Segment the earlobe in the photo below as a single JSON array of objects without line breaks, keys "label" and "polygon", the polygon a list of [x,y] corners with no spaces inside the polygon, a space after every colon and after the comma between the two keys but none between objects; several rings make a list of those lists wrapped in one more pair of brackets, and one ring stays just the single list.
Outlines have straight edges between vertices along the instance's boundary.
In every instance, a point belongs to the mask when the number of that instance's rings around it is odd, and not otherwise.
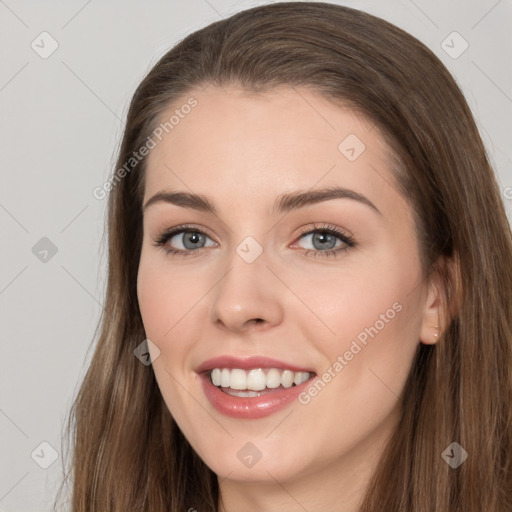
[{"label": "earlobe", "polygon": [[422,326],[422,333],[420,337],[421,343],[428,345],[433,345],[437,343],[440,338],[439,329],[439,325],[435,324],[436,325],[431,324]]}]

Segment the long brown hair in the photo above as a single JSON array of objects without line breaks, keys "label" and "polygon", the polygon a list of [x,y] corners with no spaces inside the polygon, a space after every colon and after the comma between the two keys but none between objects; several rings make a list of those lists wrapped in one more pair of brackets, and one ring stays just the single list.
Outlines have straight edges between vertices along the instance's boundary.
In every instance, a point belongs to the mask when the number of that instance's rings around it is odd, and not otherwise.
[{"label": "long brown hair", "polygon": [[[266,91],[275,86],[308,87],[333,102],[349,106],[376,124],[396,156],[396,182],[414,210],[425,278],[436,271],[443,280],[446,300],[452,313],[446,318],[438,344],[428,346],[420,343],[402,398],[403,414],[367,490],[361,511],[412,512],[502,512],[512,510],[512,236],[496,181],[470,109],[452,76],[428,48],[409,34],[380,19],[354,9],[320,2],[287,2],[261,6],[240,12],[189,35],[161,58],[138,87],[131,102],[116,168],[126,169],[112,181],[108,209],[108,285],[94,356],[71,412],[69,426],[73,453],[69,470],[72,481],[72,511],[77,512],[174,512],[192,509],[217,512],[219,493],[217,478],[188,444],[166,407],[152,371],[134,356],[134,350],[145,338],[135,290],[142,238],[142,202],[146,160],[132,157],[147,141],[168,109],[200,86],[234,84],[251,91]],[[440,456],[450,443],[457,442],[469,453],[466,461],[454,470]]]}]

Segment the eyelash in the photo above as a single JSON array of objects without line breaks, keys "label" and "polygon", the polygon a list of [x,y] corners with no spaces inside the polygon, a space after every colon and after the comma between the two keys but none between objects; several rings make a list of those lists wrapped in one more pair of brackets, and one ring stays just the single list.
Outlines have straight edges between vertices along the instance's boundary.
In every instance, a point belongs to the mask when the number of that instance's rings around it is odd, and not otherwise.
[{"label": "eyelash", "polygon": [[330,249],[323,251],[312,249],[304,249],[304,254],[307,256],[311,256],[315,258],[335,257],[351,248],[356,246],[355,240],[340,229],[330,224],[323,224],[321,225],[313,224],[313,229],[309,228],[304,228],[299,234],[298,240],[307,235],[316,233],[329,234],[334,236],[341,240],[345,245],[336,249]]},{"label": "eyelash", "polygon": [[[330,234],[340,239],[346,245],[337,249],[330,249],[323,251],[312,249],[304,249],[305,255],[315,257],[313,258],[335,257],[347,250],[356,246],[356,242],[353,238],[334,226],[333,225],[325,224],[318,226],[315,223],[313,229],[309,228],[305,228],[299,235],[298,240],[307,235],[317,233]],[[198,233],[211,238],[205,231],[196,227],[189,225],[180,225],[164,232],[156,239],[154,245],[159,248],[163,248],[167,254],[180,257],[188,256],[199,251],[197,250],[188,250],[174,249],[165,245],[173,236],[182,233]]]}]

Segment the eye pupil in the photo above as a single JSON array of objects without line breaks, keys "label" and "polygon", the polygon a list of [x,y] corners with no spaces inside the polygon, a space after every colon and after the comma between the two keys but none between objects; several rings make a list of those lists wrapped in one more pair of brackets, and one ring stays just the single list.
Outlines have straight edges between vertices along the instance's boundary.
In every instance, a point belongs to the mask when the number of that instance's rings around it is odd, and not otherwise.
[{"label": "eye pupil", "polygon": [[[196,244],[198,244],[202,237],[204,237],[201,233],[195,232],[189,232],[184,234],[183,241],[184,245],[186,249],[192,249],[196,248]],[[189,243],[193,245],[189,246],[188,245]]]},{"label": "eye pupil", "polygon": [[[325,248],[331,249],[335,247],[336,243],[336,237],[333,235],[328,233],[322,232],[318,232],[320,233],[315,233],[313,236],[313,245],[315,245],[315,242],[319,242],[320,246],[320,249],[325,249]],[[327,248],[324,244],[329,244],[330,241],[330,244]]]}]

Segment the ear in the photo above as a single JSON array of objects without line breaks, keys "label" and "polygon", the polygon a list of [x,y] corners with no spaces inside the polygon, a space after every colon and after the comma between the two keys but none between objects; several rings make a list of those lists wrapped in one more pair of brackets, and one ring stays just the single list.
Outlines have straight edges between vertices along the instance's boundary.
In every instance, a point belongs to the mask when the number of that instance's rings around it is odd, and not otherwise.
[{"label": "ear", "polygon": [[440,319],[442,311],[442,304],[440,283],[438,278],[436,278],[437,274],[433,274],[429,279],[428,284],[420,333],[420,339],[421,343],[429,345],[437,343],[440,337]]},{"label": "ear", "polygon": [[459,262],[456,255],[451,258],[440,257],[434,266],[428,280],[427,292],[424,307],[422,323],[420,333],[420,342],[431,345],[437,343],[441,338],[451,319],[457,312],[460,305],[461,295],[461,282],[459,272]]}]

